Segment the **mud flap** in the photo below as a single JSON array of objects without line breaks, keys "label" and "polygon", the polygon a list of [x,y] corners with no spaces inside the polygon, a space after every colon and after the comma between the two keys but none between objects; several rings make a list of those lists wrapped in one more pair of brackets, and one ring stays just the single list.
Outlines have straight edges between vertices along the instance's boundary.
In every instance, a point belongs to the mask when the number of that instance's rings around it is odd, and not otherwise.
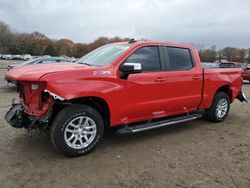
[{"label": "mud flap", "polygon": [[238,100],[242,102],[245,102],[243,101],[248,102],[246,95],[242,92],[240,92],[237,97]]}]

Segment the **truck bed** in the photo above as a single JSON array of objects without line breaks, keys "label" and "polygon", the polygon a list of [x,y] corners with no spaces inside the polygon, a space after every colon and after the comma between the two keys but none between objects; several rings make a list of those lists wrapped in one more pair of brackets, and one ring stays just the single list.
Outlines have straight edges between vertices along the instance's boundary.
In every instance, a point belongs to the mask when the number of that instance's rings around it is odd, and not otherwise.
[{"label": "truck bed", "polygon": [[243,70],[240,68],[203,68],[203,75],[204,79],[203,90],[203,98],[202,102],[201,107],[205,109],[209,107],[212,101],[211,96],[215,96],[214,95],[218,88],[222,86],[222,85],[227,86],[229,87],[232,92],[231,98],[231,102],[236,98],[240,91],[239,89],[241,88],[242,84],[242,76]]}]

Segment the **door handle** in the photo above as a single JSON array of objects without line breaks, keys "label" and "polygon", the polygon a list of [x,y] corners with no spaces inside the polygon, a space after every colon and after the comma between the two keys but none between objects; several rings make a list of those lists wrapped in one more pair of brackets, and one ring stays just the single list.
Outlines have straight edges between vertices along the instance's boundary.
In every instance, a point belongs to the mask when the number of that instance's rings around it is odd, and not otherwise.
[{"label": "door handle", "polygon": [[166,80],[164,78],[160,77],[156,79],[155,78],[155,82],[164,82]]},{"label": "door handle", "polygon": [[196,75],[195,74],[192,78],[192,79],[197,80],[201,79],[200,78],[200,76]]}]

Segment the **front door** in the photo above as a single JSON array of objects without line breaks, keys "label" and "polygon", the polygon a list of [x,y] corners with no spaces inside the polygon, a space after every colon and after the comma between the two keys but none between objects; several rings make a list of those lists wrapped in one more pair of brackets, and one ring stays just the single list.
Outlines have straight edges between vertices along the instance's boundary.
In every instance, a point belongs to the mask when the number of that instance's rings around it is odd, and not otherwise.
[{"label": "front door", "polygon": [[132,122],[164,116],[166,112],[166,107],[164,101],[166,98],[166,92],[162,89],[164,89],[166,83],[166,79],[164,77],[165,73],[162,69],[162,64],[160,56],[159,47],[157,46],[147,46],[138,49],[131,55],[126,59],[124,63],[141,63],[142,67],[142,72],[135,74],[130,74],[125,82],[125,87],[120,94],[117,95],[118,101],[118,109],[119,107],[118,119],[123,123]]}]

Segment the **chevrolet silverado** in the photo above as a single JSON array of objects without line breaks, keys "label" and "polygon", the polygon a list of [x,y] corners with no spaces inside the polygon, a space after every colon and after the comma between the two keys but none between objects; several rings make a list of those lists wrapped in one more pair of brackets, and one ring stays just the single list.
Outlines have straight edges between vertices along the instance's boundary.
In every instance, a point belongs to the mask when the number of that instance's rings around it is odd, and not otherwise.
[{"label": "chevrolet silverado", "polygon": [[17,103],[13,102],[12,106],[5,116],[8,123],[15,128],[38,129],[42,131],[50,129],[51,141],[56,149],[67,156],[79,156],[92,151],[101,139],[105,128],[116,127],[119,134],[128,134],[193,120],[203,117],[212,122],[222,122],[227,116],[231,103],[237,98],[241,101],[247,101],[241,90],[242,86],[242,68],[222,68],[206,69],[202,67],[197,51],[194,47],[181,44],[154,42],[139,42],[132,40],[127,42],[108,44],[100,47],[82,57],[75,63],[64,63],[33,65],[12,69],[6,73],[6,77],[17,82],[20,101]]}]

